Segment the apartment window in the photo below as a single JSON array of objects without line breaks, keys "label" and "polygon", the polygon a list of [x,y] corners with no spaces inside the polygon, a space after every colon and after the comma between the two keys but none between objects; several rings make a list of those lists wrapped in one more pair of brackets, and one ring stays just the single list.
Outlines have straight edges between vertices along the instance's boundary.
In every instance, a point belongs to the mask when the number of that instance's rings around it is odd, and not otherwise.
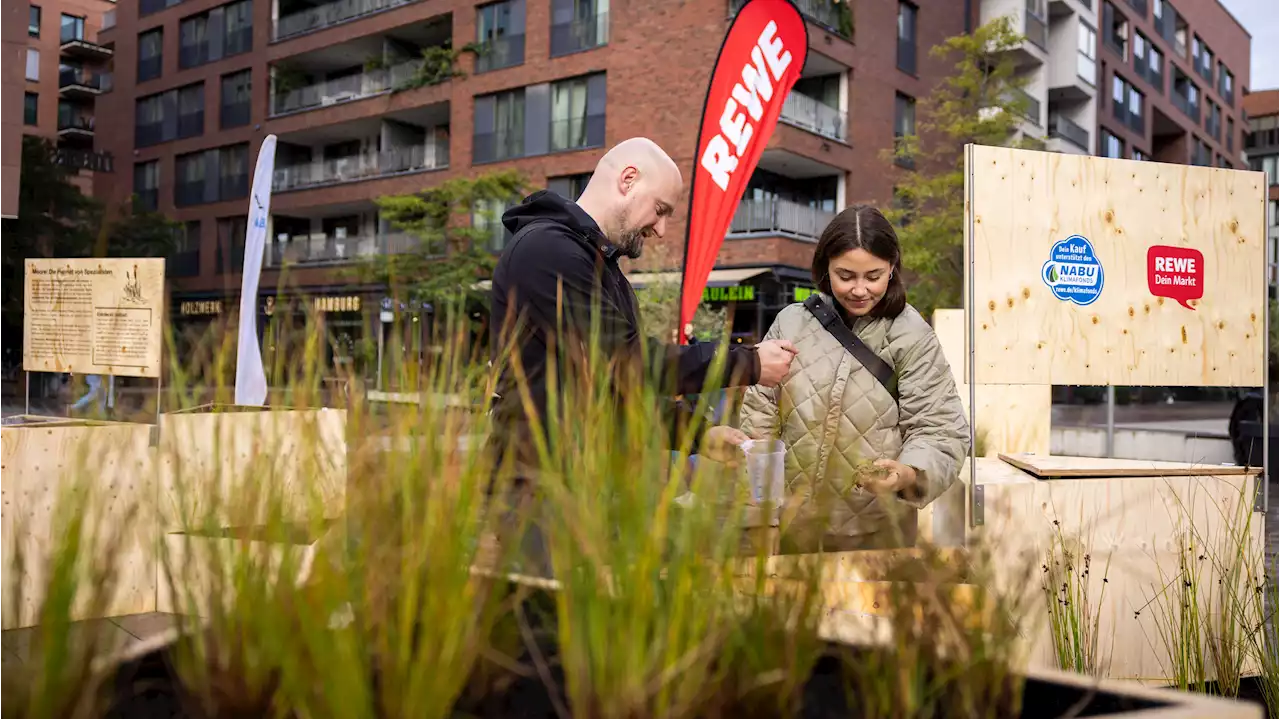
[{"label": "apartment window", "polygon": [[158,210],[159,186],[159,175],[160,169],[158,160],[134,164],[133,193],[135,197],[135,202],[138,208],[144,211],[154,211]]},{"label": "apartment window", "polygon": [[1221,107],[1211,101],[1207,103],[1209,112],[1206,117],[1205,127],[1207,132],[1212,139],[1216,141],[1220,140],[1221,130]]},{"label": "apartment window", "polygon": [[249,193],[249,143],[242,143],[209,151],[217,154],[219,173],[218,201],[225,201],[246,198]]},{"label": "apartment window", "polygon": [[137,81],[141,82],[160,77],[162,69],[163,31],[160,27],[138,34],[138,52]]},{"label": "apartment window", "polygon": [[1192,63],[1195,70],[1207,81],[1213,83],[1214,57],[1212,52],[1199,36],[1194,36],[1192,50]]},{"label": "apartment window", "polygon": [[38,49],[28,48],[26,58],[25,77],[27,81],[38,82],[39,78],[40,54]]},{"label": "apartment window", "polygon": [[548,189],[569,200],[575,200],[580,197],[592,177],[592,172],[572,175],[548,178]]},{"label": "apartment window", "polygon": [[1225,146],[1229,152],[1234,151],[1235,124],[1233,119],[1228,116],[1226,122],[1226,127]]},{"label": "apartment window", "polygon": [[1132,85],[1126,81],[1118,74],[1113,74],[1112,108],[1115,118],[1136,132],[1140,133],[1144,132],[1143,111],[1143,104],[1144,96]]},{"label": "apartment window", "polygon": [[212,202],[235,200],[247,197],[249,189],[248,166],[248,143],[243,143],[181,155],[175,158],[175,206],[183,207]]},{"label": "apartment window", "polygon": [[203,203],[207,201],[205,192],[206,182],[206,153],[204,151],[177,156],[175,160],[175,169],[174,204],[178,207],[185,207]]},{"label": "apartment window", "polygon": [[897,67],[902,71],[912,75],[916,75],[917,67],[917,6],[901,1],[898,8],[897,33]]},{"label": "apartment window", "polygon": [[524,87],[476,99],[475,112],[474,158],[476,162],[486,162],[524,156],[525,114],[525,92]]},{"label": "apartment window", "polygon": [[217,256],[216,271],[220,274],[241,272],[244,264],[245,240],[247,232],[247,216],[237,216],[233,217],[218,218],[217,222],[218,252]]},{"label": "apartment window", "polygon": [[32,4],[29,8],[29,16],[28,33],[30,37],[40,37],[41,13],[41,8]]},{"label": "apartment window", "polygon": [[1159,93],[1163,93],[1163,55],[1150,40],[1140,33],[1135,33],[1134,40],[1133,68],[1138,75],[1143,78]]},{"label": "apartment window", "polygon": [[1261,156],[1250,158],[1250,170],[1265,172],[1266,184],[1269,186],[1277,184],[1277,155]]},{"label": "apartment window", "polygon": [[252,50],[252,0],[240,0],[184,19],[180,23],[179,66],[184,69],[198,66]]},{"label": "apartment window", "polygon": [[1096,55],[1097,39],[1096,31],[1082,20],[1078,26],[1077,75],[1092,86],[1096,85],[1097,73]]},{"label": "apartment window", "polygon": [[182,224],[174,229],[175,243],[173,251],[167,259],[166,264],[166,275],[174,277],[193,277],[199,275],[200,242],[201,224],[199,220],[192,220]]},{"label": "apartment window", "polygon": [[1100,130],[1100,151],[1103,156],[1109,158],[1122,159],[1124,156],[1124,144],[1120,138],[1104,128]]},{"label": "apartment window", "polygon": [[1223,64],[1219,63],[1218,68],[1218,90],[1219,94],[1230,108],[1234,106],[1234,78],[1232,73]]},{"label": "apartment window", "polygon": [[1136,148],[1133,148],[1131,156],[1133,160],[1140,161],[1149,161],[1151,157],[1144,152]]},{"label": "apartment window", "polygon": [[[894,142],[896,149],[901,147],[905,137],[916,135],[916,103],[915,99],[900,93],[895,93],[895,100]],[[908,167],[913,167],[913,157],[902,155],[896,155],[895,162],[901,166]]]},{"label": "apartment window", "polygon": [[520,202],[520,198],[516,197],[505,201],[497,198],[486,198],[476,202],[472,212],[472,228],[478,231],[477,244],[490,252],[500,253],[513,235],[502,222],[502,217],[506,210]]},{"label": "apartment window", "polygon": [[1103,22],[1104,40],[1107,46],[1122,58],[1127,58],[1129,34],[1129,25],[1126,17],[1109,2],[1103,2]]},{"label": "apartment window", "polygon": [[251,70],[247,69],[240,72],[224,75],[221,80],[220,107],[220,126],[225,129],[250,124]]},{"label": "apartment window", "polygon": [[550,56],[555,57],[586,50],[605,45],[608,41],[609,0],[552,0],[552,20],[550,44]]},{"label": "apartment window", "polygon": [[33,126],[38,125],[38,97],[37,93],[26,92],[24,96],[23,121],[24,125]]},{"label": "apartment window", "polygon": [[197,83],[183,87],[138,98],[135,108],[135,144],[140,147],[202,134],[204,127],[204,83]]},{"label": "apartment window", "polygon": [[604,142],[604,124],[605,86],[603,73],[559,82],[551,84],[551,152],[601,146]]},{"label": "apartment window", "polygon": [[507,0],[477,7],[477,33],[476,42],[480,49],[476,58],[476,73],[520,65],[524,62],[525,18],[525,0]]},{"label": "apartment window", "polygon": [[66,14],[61,14],[60,19],[60,42],[64,43],[84,40],[85,18]]},{"label": "apartment window", "polygon": [[1175,106],[1189,117],[1199,123],[1200,118],[1199,97],[1199,90],[1192,80],[1178,68],[1171,64],[1171,80],[1170,95]]},{"label": "apartment window", "polygon": [[1212,151],[1209,145],[1203,141],[1197,138],[1193,140],[1193,155],[1191,164],[1199,166],[1205,166],[1207,167],[1212,165]]}]

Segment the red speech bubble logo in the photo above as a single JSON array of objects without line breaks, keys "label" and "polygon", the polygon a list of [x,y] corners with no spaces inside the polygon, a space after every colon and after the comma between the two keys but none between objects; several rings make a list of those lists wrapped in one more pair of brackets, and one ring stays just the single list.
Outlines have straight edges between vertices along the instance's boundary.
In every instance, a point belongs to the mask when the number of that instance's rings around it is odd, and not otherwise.
[{"label": "red speech bubble logo", "polygon": [[1196,249],[1167,246],[1151,246],[1148,251],[1147,260],[1147,269],[1149,292],[1158,297],[1169,297],[1188,309],[1195,310],[1187,302],[1202,298],[1204,293],[1204,261],[1202,253]]}]

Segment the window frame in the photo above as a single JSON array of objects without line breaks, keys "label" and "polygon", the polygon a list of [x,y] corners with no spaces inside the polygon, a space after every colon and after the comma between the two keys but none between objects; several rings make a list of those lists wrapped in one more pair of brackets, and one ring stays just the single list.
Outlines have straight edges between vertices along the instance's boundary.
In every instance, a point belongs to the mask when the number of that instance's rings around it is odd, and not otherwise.
[{"label": "window frame", "polygon": [[41,34],[42,24],[42,7],[37,5],[29,5],[28,28],[28,37],[39,38]]},{"label": "window frame", "polygon": [[29,82],[40,82],[40,70],[41,54],[39,48],[32,48],[28,47],[26,55],[25,80]]},{"label": "window frame", "polygon": [[[23,125],[30,127],[38,126],[39,120],[39,93],[27,91],[24,94],[23,117]],[[28,109],[32,109],[28,120]]]}]

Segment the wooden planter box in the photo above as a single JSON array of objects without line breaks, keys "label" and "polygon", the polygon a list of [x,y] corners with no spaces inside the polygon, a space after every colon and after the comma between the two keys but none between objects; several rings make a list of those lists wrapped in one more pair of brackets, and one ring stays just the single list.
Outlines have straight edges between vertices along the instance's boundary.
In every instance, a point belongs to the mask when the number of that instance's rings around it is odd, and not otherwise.
[{"label": "wooden planter box", "polygon": [[[1172,683],[1161,663],[1165,651],[1154,621],[1156,609],[1151,600],[1179,571],[1184,546],[1178,536],[1191,528],[1210,546],[1196,550],[1208,556],[1201,563],[1202,610],[1217,611],[1211,596],[1220,577],[1211,560],[1212,545],[1241,530],[1233,525],[1251,513],[1257,470],[1228,466],[1202,466],[1168,462],[1019,455],[977,459],[977,483],[983,494],[983,524],[969,530],[969,540],[980,538],[1008,558],[1002,565],[1013,567],[1030,555],[1039,565],[1059,530],[1066,539],[1083,539],[1091,556],[1090,595],[1094,602],[1103,590],[1103,572],[1110,561],[1100,619],[1100,657],[1111,657],[1108,676],[1159,685]],[[1047,626],[1047,609],[1043,595],[1032,605],[1044,613],[1041,632],[1033,639],[1033,661],[1042,666],[1056,666]],[[1263,517],[1252,514],[1246,560],[1260,570],[1263,566]],[[1043,592],[1039,581],[1027,591]]]},{"label": "wooden planter box", "polygon": [[[21,424],[11,422],[0,428],[0,493],[3,503],[0,519],[3,525],[3,629],[34,626],[48,577],[46,557],[62,529],[55,518],[61,491],[74,483],[86,486],[92,492],[88,517],[100,527],[90,546],[80,549],[96,562],[114,561],[118,585],[102,609],[94,610],[88,601],[95,588],[86,577],[71,619],[80,620],[155,611],[156,580],[152,555],[158,527],[154,510],[155,477],[150,442],[154,425],[147,425],[40,417],[23,417]],[[113,556],[96,557],[107,552],[103,536],[123,532]],[[17,592],[22,594],[21,605],[15,608],[10,605]],[[20,548],[24,559],[21,568],[15,563]]]}]

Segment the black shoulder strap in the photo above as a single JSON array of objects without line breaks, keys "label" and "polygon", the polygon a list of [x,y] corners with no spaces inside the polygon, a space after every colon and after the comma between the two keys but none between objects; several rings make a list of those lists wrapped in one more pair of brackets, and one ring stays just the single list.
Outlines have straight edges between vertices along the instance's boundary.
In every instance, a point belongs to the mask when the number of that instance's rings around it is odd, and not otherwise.
[{"label": "black shoulder strap", "polygon": [[806,298],[804,305],[823,327],[835,337],[855,359],[871,372],[874,376],[895,399],[897,398],[896,379],[894,369],[860,339],[845,323],[838,314],[825,300],[821,295],[815,293]]}]

